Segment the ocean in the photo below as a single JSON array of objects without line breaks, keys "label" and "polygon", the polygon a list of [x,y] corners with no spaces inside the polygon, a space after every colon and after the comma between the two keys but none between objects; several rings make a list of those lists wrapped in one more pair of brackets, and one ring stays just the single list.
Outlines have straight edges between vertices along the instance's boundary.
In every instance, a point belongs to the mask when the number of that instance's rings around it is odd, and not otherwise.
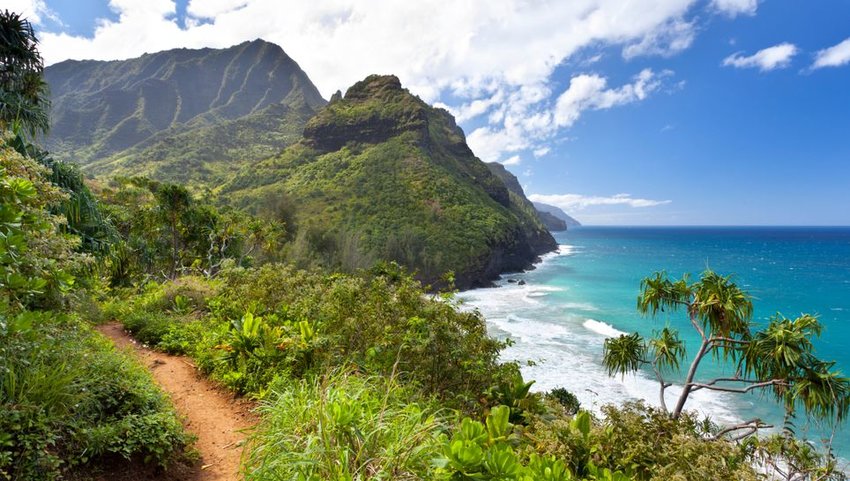
[{"label": "ocean", "polygon": [[[604,338],[626,332],[639,332],[647,337],[667,325],[678,328],[692,355],[699,339],[683,313],[665,313],[654,319],[637,314],[636,301],[641,279],[663,269],[674,278],[689,272],[694,280],[707,268],[722,274],[734,274],[736,282],[753,296],[755,324],[762,325],[778,313],[793,319],[803,313],[817,314],[825,329],[823,335],[814,342],[820,359],[837,361],[835,366],[850,376],[850,227],[582,227],[554,235],[560,246],[558,252],[547,254],[534,270],[502,276],[495,287],[465,291],[459,295],[466,308],[478,309],[486,319],[490,334],[499,338],[510,338],[514,343],[503,352],[503,359],[520,361],[525,379],[535,381],[534,389],[542,392],[561,386],[575,393],[584,407],[597,412],[602,405],[640,398],[658,405],[658,385],[649,371],[623,377],[609,377],[602,368],[601,361]],[[686,406],[722,424],[757,417],[781,426],[782,409],[763,394],[741,395],[703,391],[694,393]],[[832,429],[800,416],[796,421],[797,433],[816,440],[829,435]],[[839,426],[833,445],[837,455],[850,460],[850,426]],[[722,373],[732,374],[721,363],[708,358],[698,373],[697,379],[710,379]],[[674,402],[677,391],[668,388],[668,405]],[[690,356],[682,364],[690,365]]]}]

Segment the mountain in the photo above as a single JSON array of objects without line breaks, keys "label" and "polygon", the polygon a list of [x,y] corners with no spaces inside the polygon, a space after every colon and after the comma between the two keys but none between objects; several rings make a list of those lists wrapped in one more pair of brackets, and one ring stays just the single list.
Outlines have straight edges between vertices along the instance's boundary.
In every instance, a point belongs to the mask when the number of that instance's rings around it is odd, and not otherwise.
[{"label": "mountain", "polygon": [[47,67],[44,72],[52,94],[51,131],[46,145],[56,158],[78,162],[88,174],[145,175],[156,179],[187,183],[211,183],[226,178],[247,163],[274,155],[298,139],[307,120],[326,103],[305,73],[279,46],[257,39],[225,49],[174,49],[120,61],[66,61]]},{"label": "mountain", "polygon": [[537,214],[543,223],[550,232],[559,232],[567,230],[567,225],[565,221],[559,218],[548,212],[542,211],[537,210]]},{"label": "mountain", "polygon": [[534,204],[526,198],[525,194],[516,176],[509,171],[501,164],[497,162],[486,163],[491,172],[502,180],[510,194],[512,203],[525,212],[525,219],[531,219],[536,218],[549,232],[563,231],[567,229],[566,223],[550,214],[546,212],[541,212],[535,208]]},{"label": "mountain", "polygon": [[431,107],[405,89],[395,76],[370,76],[349,88],[344,97],[338,94],[307,123],[301,140],[274,157],[251,165],[222,187],[220,194],[234,204],[253,210],[281,199],[297,207],[294,221],[308,248],[336,253],[339,263],[351,268],[367,266],[375,259],[394,260],[416,271],[422,281],[439,284],[441,274],[453,269],[459,289],[486,284],[502,272],[527,268],[542,253],[552,250],[557,244],[534,213],[533,207],[523,196],[510,190],[467,146],[464,134],[446,110]]},{"label": "mountain", "polygon": [[538,212],[551,215],[558,219],[562,220],[566,225],[568,227],[576,227],[581,226],[580,222],[567,214],[561,209],[555,206],[538,202],[533,202],[534,207]]}]

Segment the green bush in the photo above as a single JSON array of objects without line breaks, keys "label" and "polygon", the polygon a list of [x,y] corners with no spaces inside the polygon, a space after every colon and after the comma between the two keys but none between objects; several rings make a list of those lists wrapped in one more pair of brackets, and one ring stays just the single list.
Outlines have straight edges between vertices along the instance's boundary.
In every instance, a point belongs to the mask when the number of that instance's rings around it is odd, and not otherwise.
[{"label": "green bush", "polygon": [[451,438],[443,437],[442,456],[437,463],[440,468],[437,472],[437,479],[458,480],[503,481],[569,481],[574,479],[564,463],[550,456],[531,455],[525,464],[514,448],[521,442],[513,424],[509,420],[512,410],[507,406],[498,406],[493,408],[483,423],[465,417]]},{"label": "green bush", "polygon": [[585,410],[573,417],[558,416],[553,419],[537,418],[527,429],[525,435],[530,441],[526,451],[551,455],[566,461],[575,476],[593,479],[604,478],[606,469],[615,477],[617,472],[628,473],[631,479],[646,481],[674,480],[679,481],[711,481],[734,480],[745,481],[759,479],[752,466],[753,459],[743,447],[726,440],[710,440],[712,425],[687,414],[675,421],[660,411],[640,403],[627,403],[621,406],[603,406],[604,419],[594,420]]},{"label": "green bush", "polygon": [[[270,264],[254,269],[232,269],[222,273],[220,294],[210,301],[209,332],[199,344],[197,354],[204,369],[214,372],[219,379],[265,376],[261,371],[285,370],[297,377],[312,373],[320,374],[346,363],[353,363],[369,373],[388,375],[396,370],[407,383],[414,384],[426,393],[438,395],[451,406],[477,410],[481,394],[505,376],[505,368],[498,364],[498,354],[503,344],[487,336],[485,322],[478,313],[459,311],[450,299],[436,298],[425,293],[421,286],[398,268],[381,275],[326,275],[297,270],[290,266]],[[234,360],[228,346],[233,347],[235,326],[247,312],[264,320],[263,332],[276,338],[262,343],[279,347],[278,351],[267,349],[245,356],[238,362],[215,363],[211,352],[219,351],[221,357]],[[239,379],[239,384],[252,387],[247,391],[259,392],[264,381]],[[311,328],[310,341],[305,342],[300,325]]]},{"label": "green bush", "polygon": [[580,410],[580,402],[576,396],[571,392],[562,387],[558,387],[551,390],[546,396],[548,398],[554,400],[565,409],[566,413],[570,415],[574,415]]},{"label": "green bush", "polygon": [[152,346],[156,346],[169,331],[174,323],[179,321],[174,320],[172,316],[165,312],[149,310],[135,310],[122,318],[122,323],[127,330],[132,333],[135,339],[145,344]]},{"label": "green bush", "polygon": [[426,480],[434,479],[432,461],[438,451],[438,435],[441,430],[441,423],[434,406],[427,402],[422,404],[410,402],[411,393],[391,378],[359,376],[340,370],[333,374],[312,380],[290,381],[283,379],[273,385],[268,400],[260,407],[264,418],[246,448],[247,458],[245,465],[246,479],[252,481],[289,479],[306,481],[363,479]]},{"label": "green bush", "polygon": [[27,480],[55,479],[65,470],[96,460],[101,455],[116,454],[129,458],[137,455],[148,462],[164,465],[188,442],[178,418],[169,401],[155,385],[147,372],[128,356],[115,351],[112,343],[93,331],[88,325],[71,317],[50,313],[25,312],[0,317],[0,415],[0,478]]}]

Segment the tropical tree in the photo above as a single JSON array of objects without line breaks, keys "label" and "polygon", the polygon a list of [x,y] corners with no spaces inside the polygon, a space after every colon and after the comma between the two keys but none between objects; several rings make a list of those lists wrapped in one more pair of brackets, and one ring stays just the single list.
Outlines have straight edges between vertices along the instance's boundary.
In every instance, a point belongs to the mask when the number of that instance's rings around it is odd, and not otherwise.
[{"label": "tropical tree", "polygon": [[171,236],[171,270],[170,277],[174,278],[177,273],[180,261],[181,219],[192,204],[192,199],[191,195],[185,187],[174,184],[159,185],[155,192],[155,195],[157,199],[159,212],[163,220],[167,223]]},{"label": "tropical tree", "polygon": [[46,133],[49,127],[48,111],[49,107],[49,98],[47,85],[43,77],[43,60],[37,48],[37,39],[30,22],[19,14],[6,10],[0,13],[0,130],[12,130],[18,133],[26,133],[33,137],[40,133]]},{"label": "tropical tree", "polygon": [[[806,314],[792,320],[776,314],[764,329],[756,331],[752,321],[753,307],[750,296],[736,285],[730,276],[723,276],[709,270],[696,282],[689,282],[688,276],[673,281],[662,271],[642,280],[637,305],[640,314],[655,316],[660,312],[684,311],[699,337],[699,346],[685,374],[682,390],[672,410],[668,411],[664,391],[673,384],[664,376],[677,373],[688,352],[676,329],[666,327],[647,340],[635,333],[607,339],[604,346],[603,362],[610,375],[632,373],[646,365],[652,369],[660,385],[660,407],[674,419],[680,417],[691,394],[702,389],[741,394],[757,391],[765,392],[784,404],[786,411],[786,422],[799,406],[808,414],[819,419],[842,421],[850,408],[850,380],[833,369],[834,363],[822,361],[815,356],[812,339],[820,335],[822,328],[816,317]],[[735,367],[735,375],[708,379],[698,379],[699,366],[710,355]],[[765,426],[760,419],[755,419],[721,430],[717,436],[738,432],[737,438],[742,438]]]}]

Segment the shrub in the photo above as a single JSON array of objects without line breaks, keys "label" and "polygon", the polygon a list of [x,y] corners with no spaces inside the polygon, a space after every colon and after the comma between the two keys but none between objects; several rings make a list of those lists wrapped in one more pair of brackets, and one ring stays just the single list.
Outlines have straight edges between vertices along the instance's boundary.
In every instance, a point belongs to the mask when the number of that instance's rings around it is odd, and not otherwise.
[{"label": "shrub", "polygon": [[[232,269],[222,273],[221,293],[209,302],[214,322],[230,324],[244,315],[247,310],[265,320],[271,328],[282,327],[291,339],[299,336],[293,326],[302,321],[308,322],[316,339],[309,351],[309,361],[297,367],[293,374],[321,373],[348,362],[353,362],[369,373],[388,375],[396,370],[405,381],[415,384],[425,392],[438,395],[452,406],[475,409],[481,394],[505,375],[497,357],[503,344],[487,336],[485,322],[478,313],[460,311],[450,300],[436,299],[426,294],[420,285],[398,269],[395,275],[320,275],[277,264],[271,264],[255,269]],[[204,342],[210,347],[230,342],[210,335]]]},{"label": "shrub", "polygon": [[143,343],[152,346],[156,346],[170,330],[172,325],[176,322],[169,314],[160,311],[144,310],[135,310],[122,318],[122,323],[127,330],[133,334],[134,338]]},{"label": "shrub", "polygon": [[546,397],[554,400],[565,409],[566,413],[570,415],[574,415],[580,410],[580,402],[576,396],[571,392],[562,387],[558,387],[551,390]]},{"label": "shrub", "polygon": [[460,480],[474,479],[484,481],[569,481],[574,479],[564,463],[550,456],[531,455],[525,464],[514,449],[519,442],[513,425],[509,420],[511,413],[511,408],[507,406],[498,406],[493,408],[483,423],[465,417],[451,438],[443,437],[442,448],[442,456],[437,463],[440,467],[437,473],[437,479]]},{"label": "shrub", "polygon": [[150,462],[165,465],[187,441],[179,421],[168,400],[155,385],[147,372],[128,356],[117,352],[111,343],[76,318],[50,313],[26,313],[0,316],[0,392],[0,462],[0,478],[27,480],[55,479],[65,469],[90,462],[102,455],[117,454],[126,457],[139,456]]}]

